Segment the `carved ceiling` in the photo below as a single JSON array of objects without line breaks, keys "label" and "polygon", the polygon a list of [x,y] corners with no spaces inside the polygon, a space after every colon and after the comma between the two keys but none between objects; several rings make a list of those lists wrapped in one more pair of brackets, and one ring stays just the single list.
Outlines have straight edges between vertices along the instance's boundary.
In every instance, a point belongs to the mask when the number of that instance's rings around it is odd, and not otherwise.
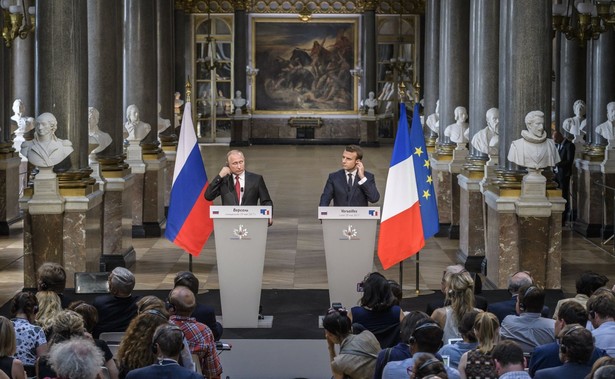
[{"label": "carved ceiling", "polygon": [[366,10],[374,10],[380,14],[423,14],[425,10],[425,0],[206,0],[175,0],[175,7],[192,13],[232,13],[236,10],[245,10],[251,13],[269,14],[298,13],[306,9],[313,14],[353,14],[360,13]]}]

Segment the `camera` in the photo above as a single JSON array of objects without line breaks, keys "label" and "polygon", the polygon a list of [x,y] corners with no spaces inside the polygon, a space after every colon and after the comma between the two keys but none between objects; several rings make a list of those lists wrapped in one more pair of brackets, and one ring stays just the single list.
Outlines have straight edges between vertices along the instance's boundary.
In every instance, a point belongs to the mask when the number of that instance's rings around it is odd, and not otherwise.
[{"label": "camera", "polygon": [[342,308],[343,308],[342,303],[338,302],[334,302],[333,304],[332,302],[331,308],[337,311]]}]

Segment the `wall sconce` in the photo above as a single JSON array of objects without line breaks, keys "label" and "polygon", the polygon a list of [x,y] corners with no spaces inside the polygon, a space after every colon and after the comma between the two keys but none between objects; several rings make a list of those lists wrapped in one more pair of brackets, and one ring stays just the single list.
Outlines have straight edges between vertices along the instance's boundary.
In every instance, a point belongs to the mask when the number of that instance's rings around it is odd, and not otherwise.
[{"label": "wall sconce", "polygon": [[588,39],[597,39],[605,29],[601,23],[601,19],[598,15],[596,6],[589,2],[578,2],[575,7],[570,5],[568,0],[566,5],[562,4],[553,4],[553,20],[552,22],[554,31],[562,32],[570,40],[577,39],[580,46],[583,47]]},{"label": "wall sconce", "polygon": [[356,78],[361,79],[364,73],[364,69],[362,67],[361,61],[359,61],[356,66],[352,69],[349,70],[351,75]]},{"label": "wall sconce", "polygon": [[23,39],[27,38],[28,34],[34,31],[35,21],[35,7],[30,7],[26,9],[25,4],[25,0],[21,0],[21,5],[13,5],[11,0],[3,0],[0,4],[3,15],[4,23],[2,29],[2,36],[5,42],[6,47],[10,48],[16,37]]},{"label": "wall sconce", "polygon": [[597,13],[601,20],[606,24],[611,26],[615,30],[615,0],[596,0]]},{"label": "wall sconce", "polygon": [[257,68],[252,67],[251,65],[247,65],[246,68],[246,73],[250,79],[250,82],[254,82],[253,81],[256,75],[258,75],[259,69]]},{"label": "wall sconce", "polygon": [[309,22],[312,16],[312,12],[304,5],[298,15],[300,20],[304,22]]}]

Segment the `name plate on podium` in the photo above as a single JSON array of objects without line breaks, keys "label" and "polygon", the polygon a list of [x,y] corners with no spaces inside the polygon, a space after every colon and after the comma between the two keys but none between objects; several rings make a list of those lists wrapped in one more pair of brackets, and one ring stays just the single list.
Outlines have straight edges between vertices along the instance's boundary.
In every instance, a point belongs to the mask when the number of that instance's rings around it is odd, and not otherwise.
[{"label": "name plate on podium", "polygon": [[318,219],[371,219],[380,220],[380,207],[318,207]]},{"label": "name plate on podium", "polygon": [[248,218],[252,219],[257,218],[263,218],[270,219],[272,216],[272,211],[271,206],[210,206],[210,218]]}]

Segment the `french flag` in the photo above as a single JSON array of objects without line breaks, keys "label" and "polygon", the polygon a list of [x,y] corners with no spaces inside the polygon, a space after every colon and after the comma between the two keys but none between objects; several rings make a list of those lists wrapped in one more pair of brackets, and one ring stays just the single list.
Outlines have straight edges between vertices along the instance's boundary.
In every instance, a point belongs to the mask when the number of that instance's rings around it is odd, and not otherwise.
[{"label": "french flag", "polygon": [[209,215],[212,202],[205,200],[204,193],[208,184],[208,180],[195,133],[192,119],[191,102],[186,102],[181,125],[169,205],[165,237],[175,244],[194,256],[198,256],[213,230],[213,221]]},{"label": "french flag", "polygon": [[415,105],[411,129],[409,133],[405,104],[401,102],[399,123],[386,184],[378,245],[378,255],[384,269],[388,268],[419,252],[424,246],[426,240],[436,234],[439,228],[439,221],[436,200],[429,158],[427,152],[419,115],[419,104]]}]

